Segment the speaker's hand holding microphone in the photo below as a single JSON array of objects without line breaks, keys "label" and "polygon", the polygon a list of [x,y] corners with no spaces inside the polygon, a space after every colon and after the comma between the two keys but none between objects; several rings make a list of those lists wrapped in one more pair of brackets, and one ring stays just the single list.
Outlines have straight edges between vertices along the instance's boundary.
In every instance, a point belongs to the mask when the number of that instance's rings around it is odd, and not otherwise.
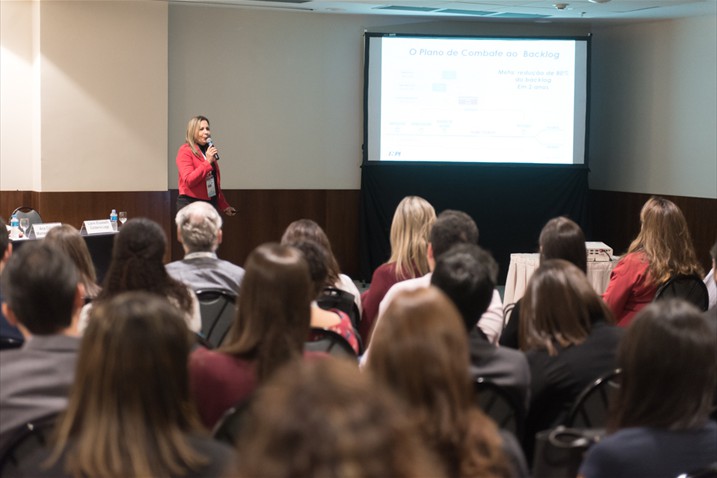
[{"label": "speaker's hand holding microphone", "polygon": [[207,140],[208,148],[206,154],[206,156],[210,163],[216,161],[218,161],[220,158],[218,154],[218,151],[213,142],[211,137],[208,137]]}]

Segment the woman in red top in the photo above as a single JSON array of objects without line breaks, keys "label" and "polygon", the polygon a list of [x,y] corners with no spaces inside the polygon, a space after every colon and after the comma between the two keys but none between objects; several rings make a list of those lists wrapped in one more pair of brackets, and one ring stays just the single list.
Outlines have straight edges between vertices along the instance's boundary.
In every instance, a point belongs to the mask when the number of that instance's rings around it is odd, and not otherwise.
[{"label": "woman in red top", "polygon": [[236,211],[225,199],[220,186],[220,173],[218,163],[219,156],[216,147],[211,142],[209,120],[203,116],[195,116],[188,122],[185,142],[179,149],[176,159],[178,171],[178,184],[179,194],[176,205],[178,210],[192,202],[199,201],[209,202],[229,216],[235,215]]},{"label": "woman in red top", "polygon": [[430,230],[436,218],[435,210],[432,205],[422,198],[417,196],[407,196],[399,203],[393,216],[390,233],[391,256],[387,262],[381,265],[374,271],[369,289],[362,294],[361,299],[363,306],[363,310],[359,333],[366,340],[365,347],[368,347],[368,341],[371,336],[371,331],[378,314],[379,304],[391,286],[400,281],[422,276],[429,272],[427,249]]},{"label": "woman in red top", "polygon": [[686,275],[695,274],[702,275],[702,269],[697,260],[687,223],[681,210],[672,202],[661,197],[653,196],[645,204],[640,212],[641,229],[637,237],[631,244],[626,255],[619,262],[611,273],[610,281],[603,297],[615,316],[618,325],[627,326],[637,312],[652,301],[659,286],[674,275],[682,274]]}]

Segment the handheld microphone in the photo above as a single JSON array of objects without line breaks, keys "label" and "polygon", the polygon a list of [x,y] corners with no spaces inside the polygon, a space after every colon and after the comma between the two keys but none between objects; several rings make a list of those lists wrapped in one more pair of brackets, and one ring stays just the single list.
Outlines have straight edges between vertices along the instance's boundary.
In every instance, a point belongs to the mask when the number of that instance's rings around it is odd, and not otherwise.
[{"label": "handheld microphone", "polygon": [[[208,137],[207,139],[207,143],[210,147],[214,147],[214,145],[211,137]],[[220,159],[218,154],[215,153],[214,155],[214,159],[217,160],[219,160]]]}]

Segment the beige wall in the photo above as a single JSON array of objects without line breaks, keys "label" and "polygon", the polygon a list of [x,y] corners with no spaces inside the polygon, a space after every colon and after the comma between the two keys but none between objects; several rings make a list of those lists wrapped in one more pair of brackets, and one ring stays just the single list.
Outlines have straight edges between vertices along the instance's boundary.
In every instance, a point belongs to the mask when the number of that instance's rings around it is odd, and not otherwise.
[{"label": "beige wall", "polygon": [[41,186],[40,180],[39,149],[39,109],[39,70],[37,32],[33,27],[39,12],[39,4],[30,2],[0,2],[0,165],[0,190],[18,189],[25,190],[38,190]]},{"label": "beige wall", "polygon": [[599,28],[594,30],[593,48],[591,150],[592,172],[590,179],[590,188],[616,191],[717,198],[717,72],[717,18],[713,16],[660,22]]},{"label": "beige wall", "polygon": [[[409,18],[312,14],[144,1],[120,2],[51,1],[0,2],[2,24],[0,166],[0,189],[48,191],[123,191],[176,189],[175,153],[182,141],[188,117],[202,112],[211,118],[214,138],[222,153],[222,178],[225,189],[355,189],[359,188],[363,113],[363,34],[364,30],[426,33],[572,35],[588,33],[588,26],[455,22],[432,22]],[[591,139],[591,187],[597,189],[717,198],[716,93],[716,18],[712,17],[593,28]]]},{"label": "beige wall", "polygon": [[[167,123],[167,4],[163,2],[93,2],[56,0],[39,2],[0,2],[2,10],[2,145],[0,189],[29,189],[37,191],[146,191],[167,189],[166,165]],[[28,173],[26,165],[32,165],[32,173]],[[18,29],[12,18],[20,20]]]}]

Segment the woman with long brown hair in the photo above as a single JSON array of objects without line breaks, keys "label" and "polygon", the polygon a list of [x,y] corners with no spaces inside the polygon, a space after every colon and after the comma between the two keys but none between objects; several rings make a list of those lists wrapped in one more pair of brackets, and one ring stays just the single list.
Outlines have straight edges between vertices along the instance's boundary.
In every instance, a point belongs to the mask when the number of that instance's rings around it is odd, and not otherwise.
[{"label": "woman with long brown hair", "polygon": [[299,219],[289,224],[283,234],[281,240],[282,244],[298,241],[308,240],[316,242],[326,250],[328,257],[328,268],[327,285],[333,287],[343,290],[353,295],[360,316],[362,312],[361,296],[358,288],[351,278],[341,272],[338,262],[334,254],[328,237],[323,229],[315,221],[308,219]]},{"label": "woman with long brown hair", "polygon": [[343,360],[313,360],[293,363],[282,369],[258,393],[249,412],[239,440],[240,465],[239,476],[247,478],[260,477],[282,477],[441,478],[445,476],[438,467],[434,456],[421,439],[412,420],[395,397],[386,389],[359,371],[355,365]]},{"label": "woman with long brown hair", "polygon": [[622,371],[621,382],[608,425],[608,435],[590,450],[579,472],[586,478],[610,477],[615,478],[649,477],[654,478],[683,476],[688,472],[694,472],[715,462],[717,458],[717,424],[710,420],[717,380],[717,337],[713,326],[691,304],[678,300],[667,300],[647,307],[640,312],[628,329],[619,349],[617,361]]},{"label": "woman with long brown hair", "polygon": [[293,248],[276,244],[264,244],[252,251],[245,264],[245,274],[239,296],[236,319],[223,345],[216,351],[199,348],[191,355],[190,364],[191,389],[203,423],[208,427],[213,427],[225,411],[248,397],[258,385],[268,379],[279,367],[292,360],[302,357],[304,344],[308,337],[311,317],[310,307],[312,291],[308,267],[300,251]]},{"label": "woman with long brown hair", "polygon": [[75,382],[70,393],[68,408],[57,424],[56,437],[48,459],[37,459],[38,467],[28,476],[98,476],[123,478],[131,476],[184,477],[216,476],[231,471],[235,457],[233,451],[204,434],[189,396],[187,362],[193,339],[176,308],[152,294],[133,292],[119,295],[95,306],[79,352]]},{"label": "woman with long brown hair", "polygon": [[146,291],[165,298],[182,312],[188,327],[197,333],[201,327],[201,318],[198,300],[193,291],[184,284],[174,279],[167,273],[163,261],[167,243],[166,236],[159,224],[147,218],[135,218],[128,221],[120,230],[114,241],[111,262],[103,282],[102,290],[94,301],[84,307],[81,314],[79,327],[81,331],[85,328],[90,317],[89,312],[96,302],[106,301],[121,293],[131,291]]},{"label": "woman with long brown hair", "polygon": [[507,477],[513,473],[503,450],[503,441],[494,423],[478,409],[473,406],[467,342],[465,328],[458,312],[449,299],[435,286],[398,294],[386,311],[386,320],[379,321],[366,368],[379,381],[395,392],[404,402],[430,448],[436,452],[447,476],[464,478],[471,477]]},{"label": "woman with long brown hair", "polygon": [[557,426],[567,417],[570,407],[581,391],[592,381],[615,369],[615,355],[623,330],[612,325],[612,314],[588,281],[583,271],[568,261],[557,259],[552,259],[543,262],[531,277],[522,301],[520,320],[520,348],[525,352],[531,372],[531,384],[530,401],[526,423],[525,447],[527,454],[531,456],[534,434],[539,431]]},{"label": "woman with long brown hair", "polygon": [[393,217],[390,232],[391,255],[387,262],[381,265],[374,271],[369,288],[362,295],[363,312],[359,333],[367,341],[366,348],[371,335],[371,331],[378,314],[380,302],[393,284],[404,280],[422,276],[430,271],[427,256],[427,252],[430,230],[436,218],[435,210],[426,200],[417,196],[407,196],[398,204]]},{"label": "woman with long brown hair", "polygon": [[85,297],[88,299],[93,299],[100,293],[101,288],[97,283],[97,278],[96,273],[92,259],[86,243],[78,230],[74,227],[68,224],[64,224],[50,229],[45,237],[44,241],[54,244],[67,253],[77,267],[81,275],[82,281],[85,288]]},{"label": "woman with long brown hair", "polygon": [[625,326],[629,324],[635,314],[652,301],[659,286],[674,275],[702,275],[702,269],[697,259],[690,233],[683,213],[673,202],[658,196],[653,196],[644,205],[640,214],[641,227],[638,236],[632,241],[626,254],[611,272],[610,281],[603,297],[615,316],[618,325]]}]

